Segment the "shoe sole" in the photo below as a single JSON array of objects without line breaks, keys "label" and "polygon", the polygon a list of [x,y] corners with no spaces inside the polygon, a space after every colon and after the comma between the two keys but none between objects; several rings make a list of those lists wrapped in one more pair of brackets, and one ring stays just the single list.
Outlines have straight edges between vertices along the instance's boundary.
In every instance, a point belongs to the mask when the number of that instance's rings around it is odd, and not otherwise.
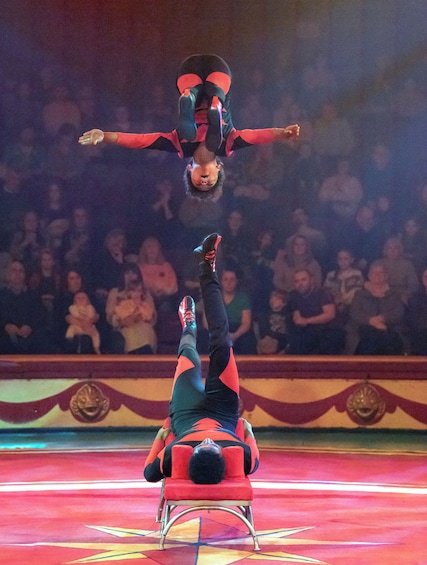
[{"label": "shoe sole", "polygon": [[197,130],[194,120],[194,104],[191,96],[181,96],[179,104],[179,122],[178,131],[180,138],[185,139],[188,141],[192,141],[196,138]]}]

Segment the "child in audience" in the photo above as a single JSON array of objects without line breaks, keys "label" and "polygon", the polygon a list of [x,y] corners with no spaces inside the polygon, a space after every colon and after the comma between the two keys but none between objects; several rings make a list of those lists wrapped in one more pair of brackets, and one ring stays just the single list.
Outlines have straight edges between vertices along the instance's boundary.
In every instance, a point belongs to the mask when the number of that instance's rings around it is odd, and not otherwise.
[{"label": "child in audience", "polygon": [[69,325],[66,334],[66,338],[71,340],[78,335],[87,335],[91,337],[94,350],[96,354],[100,354],[100,336],[95,324],[99,317],[95,309],[91,303],[87,294],[83,291],[79,291],[74,296],[74,302],[69,308]]},{"label": "child in audience", "polygon": [[258,354],[280,354],[284,353],[289,341],[286,320],[286,315],[287,293],[277,289],[271,290],[269,301],[269,310],[260,313],[258,321],[259,335],[257,343],[257,350]]}]

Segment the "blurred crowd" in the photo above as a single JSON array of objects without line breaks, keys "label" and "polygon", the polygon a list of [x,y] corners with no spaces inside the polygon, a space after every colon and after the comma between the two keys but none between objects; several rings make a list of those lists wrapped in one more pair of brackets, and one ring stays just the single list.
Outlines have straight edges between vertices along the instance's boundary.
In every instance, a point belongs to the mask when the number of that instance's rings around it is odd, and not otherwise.
[{"label": "blurred crowd", "polygon": [[176,125],[177,92],[173,97],[161,79],[144,93],[143,104],[129,86],[129,77],[117,74],[107,95],[93,84],[73,82],[54,66],[46,66],[20,81],[2,75],[0,85],[0,354],[54,353],[131,354],[175,353],[180,331],[176,310],[182,294],[192,294],[198,303],[200,349],[206,353],[206,337],[196,268],[191,251],[206,234],[217,231],[223,236],[219,272],[236,354],[280,355],[305,354],[423,355],[427,353],[427,154],[427,71],[395,79],[378,61],[377,75],[369,88],[356,101],[340,96],[339,79],[321,53],[298,76],[276,81],[274,88],[261,69],[249,70],[247,84],[232,86],[233,121],[238,129],[300,124],[300,140],[251,147],[226,160],[224,196],[217,202],[186,197],[182,179],[185,164],[176,155],[106,146],[81,147],[76,141],[81,133],[95,127],[110,131],[138,132],[171,131]]}]

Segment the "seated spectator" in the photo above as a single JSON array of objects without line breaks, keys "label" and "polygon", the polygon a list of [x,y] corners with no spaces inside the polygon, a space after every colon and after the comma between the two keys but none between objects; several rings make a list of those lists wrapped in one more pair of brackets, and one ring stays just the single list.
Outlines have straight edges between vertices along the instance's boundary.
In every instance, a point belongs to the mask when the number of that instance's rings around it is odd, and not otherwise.
[{"label": "seated spectator", "polygon": [[231,265],[226,265],[222,273],[221,280],[222,294],[229,322],[230,331],[230,335],[233,345],[233,349],[235,354],[249,355],[256,354],[256,340],[252,325],[252,309],[250,299],[248,294],[242,290],[238,290],[238,283],[237,268]]},{"label": "seated spectator", "polygon": [[316,115],[319,109],[319,105],[324,103],[336,94],[337,86],[337,82],[335,73],[325,53],[320,52],[316,54],[313,60],[302,69],[301,80],[301,97],[311,115]]},{"label": "seated spectator", "polygon": [[8,247],[6,247],[0,237],[0,289],[1,289],[7,286],[7,273],[9,265],[12,260],[11,256],[8,250]]},{"label": "seated spectator", "polygon": [[60,291],[61,285],[61,276],[59,271],[56,267],[56,262],[53,251],[49,248],[44,248],[40,250],[38,258],[38,268],[30,275],[28,285],[30,290],[34,291],[42,301],[46,313],[47,327],[53,336],[55,322],[54,317],[54,306],[55,300]]},{"label": "seated spectator", "polygon": [[13,234],[10,249],[11,256],[16,260],[21,261],[24,265],[27,275],[31,275],[37,268],[37,264],[40,251],[46,246],[46,240],[42,231],[39,217],[36,211],[30,210],[25,213],[23,217],[21,229]]},{"label": "seated spectator", "polygon": [[350,250],[342,249],[337,254],[337,267],[335,270],[328,272],[323,286],[331,293],[336,307],[337,315],[343,324],[347,322],[348,316],[349,308],[356,292],[363,287],[364,279],[360,270],[353,268],[354,258]]},{"label": "seated spectator", "polygon": [[257,340],[257,353],[266,355],[279,354],[285,353],[289,340],[287,325],[286,314],[287,296],[285,292],[278,290],[272,290],[270,294],[269,305],[267,309],[259,314],[257,322],[258,332],[259,336]]},{"label": "seated spectator", "polygon": [[375,203],[379,195],[388,195],[392,200],[395,194],[396,172],[389,147],[383,143],[376,143],[372,148],[370,152],[368,161],[364,169],[363,178],[363,183],[365,200],[371,204]]},{"label": "seated spectator", "polygon": [[399,293],[404,304],[407,304],[410,296],[418,290],[419,286],[419,280],[413,264],[411,260],[404,257],[402,243],[398,237],[390,237],[385,242],[383,250],[383,258],[379,259],[379,263],[383,265],[387,273],[387,281],[391,289]]},{"label": "seated spectator", "polygon": [[322,272],[319,262],[313,258],[309,244],[305,236],[299,235],[295,235],[291,240],[286,248],[279,249],[272,265],[273,273],[273,287],[289,293],[294,287],[295,282],[294,275],[295,271],[301,269],[307,269],[313,275],[313,282],[316,287],[320,287],[322,283]]},{"label": "seated spectator", "polygon": [[81,117],[79,108],[77,104],[72,98],[68,86],[64,84],[58,84],[53,88],[50,101],[45,104],[42,109],[42,116],[44,132],[46,136],[47,140],[53,140],[57,135],[61,127],[65,124],[70,124],[77,130],[81,130]]},{"label": "seated spectator", "polygon": [[223,230],[222,247],[222,251],[224,260],[232,263],[239,268],[242,276],[242,282],[244,282],[244,290],[250,292],[252,289],[252,275],[250,254],[251,246],[250,228],[242,211],[238,209],[234,209],[227,214],[226,224]]},{"label": "seated spectator", "polygon": [[320,160],[322,175],[328,174],[337,159],[347,158],[355,148],[356,143],[354,130],[347,118],[339,115],[338,111],[334,103],[326,102],[322,106],[320,116],[314,123],[313,138],[313,147]]},{"label": "seated spectator", "polygon": [[299,355],[315,354],[324,355],[336,355],[342,353],[345,337],[344,329],[336,318],[336,310],[333,298],[327,290],[316,285],[311,271],[305,268],[295,270],[293,275],[295,289],[290,292],[287,307],[289,318],[289,353]]},{"label": "seated spectator", "polygon": [[61,248],[64,234],[70,228],[69,210],[66,201],[63,181],[58,178],[52,178],[45,184],[45,197],[39,207],[39,213],[42,228],[49,245],[52,249],[57,250]]},{"label": "seated spectator", "polygon": [[400,239],[403,249],[403,256],[412,262],[418,274],[427,263],[427,242],[426,233],[422,229],[418,219],[416,216],[410,216],[404,221],[402,230],[400,235]]},{"label": "seated spectator", "polygon": [[5,246],[10,246],[11,239],[13,234],[20,229],[23,215],[26,211],[31,210],[31,206],[28,191],[24,189],[21,178],[18,172],[8,165],[0,170],[0,238]]},{"label": "seated spectator", "polygon": [[145,287],[154,300],[157,310],[168,311],[175,311],[178,301],[178,281],[176,273],[171,263],[166,260],[160,243],[158,239],[154,237],[148,237],[143,242],[140,248],[138,258],[138,265],[140,269]]},{"label": "seated spectator", "polygon": [[376,220],[378,227],[381,232],[383,241],[384,241],[389,237],[396,234],[396,226],[398,222],[398,214],[395,208],[395,201],[387,194],[381,194],[377,196],[374,206],[376,216]]},{"label": "seated spectator", "polygon": [[391,289],[388,283],[388,276],[384,264],[375,261],[370,267],[368,273],[368,279],[363,288],[357,291],[350,307],[349,321],[346,327],[347,331],[346,353],[362,355],[399,355],[403,353],[403,342],[399,331],[404,319],[404,306],[399,293]]},{"label": "seated spectator", "polygon": [[272,229],[266,228],[260,230],[257,235],[255,245],[251,251],[251,255],[252,265],[251,269],[254,283],[252,294],[252,301],[254,316],[268,308],[270,299],[270,294],[273,288],[273,271],[271,265],[276,255],[277,251],[274,239],[274,233]]},{"label": "seated spectator", "polygon": [[301,235],[305,237],[309,243],[314,256],[322,265],[325,261],[327,251],[326,238],[324,233],[310,224],[310,220],[309,216],[304,208],[297,208],[292,211],[291,218],[292,224],[295,230],[293,234],[287,239],[286,243],[289,248],[293,237],[297,235]]},{"label": "seated spectator", "polygon": [[86,292],[97,313],[101,313],[101,306],[96,297],[87,292],[84,283],[82,275],[75,269],[71,269],[65,273],[65,282],[64,287],[57,296],[54,302],[54,310],[56,333],[58,345],[62,353],[67,353],[71,354],[78,353],[86,353],[90,354],[94,352],[91,337],[84,334],[80,335],[76,335],[72,341],[66,339],[65,336],[69,324],[72,320],[71,315],[69,310],[71,305],[74,304],[74,295],[78,292]]},{"label": "seated spectator", "polygon": [[[172,249],[178,247],[177,243],[180,239],[182,228],[178,218],[178,211],[179,207],[175,195],[177,191],[170,178],[163,178],[155,183],[155,194],[147,206],[147,200],[144,194],[145,203],[141,206],[146,209],[143,216],[145,225],[141,226],[146,235],[152,235],[159,239],[163,249]],[[137,213],[141,217],[141,210],[137,209]],[[141,221],[140,217],[137,223]],[[139,241],[143,240],[140,237]]]},{"label": "seated spectator", "polygon": [[223,214],[223,210],[221,202],[210,199],[202,199],[186,196],[182,201],[179,208],[178,216],[181,223],[184,226],[187,237],[188,246],[191,247],[195,241],[201,240],[205,237],[206,233],[210,233],[218,230],[218,226],[222,226]]},{"label": "seated spectator", "polygon": [[293,207],[304,208],[311,217],[319,213],[317,203],[314,197],[318,193],[321,177],[318,160],[313,149],[312,144],[307,143],[303,143],[298,146],[298,156],[289,165],[287,173],[287,177],[293,193],[292,196],[294,203]]},{"label": "seated spectator", "polygon": [[69,193],[68,195],[71,200],[78,185],[86,164],[88,157],[82,150],[81,146],[75,143],[77,132],[76,128],[70,124],[66,123],[61,125],[55,138],[49,144],[47,152],[46,165],[46,172],[50,175],[60,178],[66,185]]},{"label": "seated spectator", "polygon": [[[90,337],[93,349],[96,354],[101,354],[100,345],[100,335],[95,324],[99,319],[99,315],[91,303],[87,293],[83,291],[79,291],[74,294],[73,303],[69,307],[69,313],[66,319],[68,327],[64,338],[72,344],[75,338],[79,338],[84,335]],[[79,352],[78,347],[76,352]]]},{"label": "seated spectator", "polygon": [[105,237],[103,247],[99,253],[97,259],[97,266],[95,278],[95,286],[96,294],[103,303],[107,300],[108,292],[113,288],[119,286],[122,277],[123,267],[126,262],[126,256],[127,238],[123,229],[115,228],[110,231]]},{"label": "seated spectator", "polygon": [[409,297],[407,312],[407,323],[409,328],[410,340],[410,353],[414,355],[427,355],[427,269],[423,269],[421,276],[421,287],[416,293]]},{"label": "seated spectator", "polygon": [[[382,230],[378,222],[374,209],[370,206],[366,205],[362,205],[357,212],[355,220],[353,224],[346,232],[341,234],[341,245],[344,240],[347,247],[352,250],[355,257],[355,266],[361,270],[364,276],[369,265],[380,257],[384,241]],[[340,241],[338,233],[336,241]]]},{"label": "seated spectator", "polygon": [[114,310],[111,318],[113,326],[118,328],[124,338],[125,344],[125,352],[129,354],[151,354],[156,353],[157,347],[157,337],[154,329],[157,319],[157,315],[153,299],[144,287],[142,281],[138,282],[129,282],[124,300],[119,300]]},{"label": "seated spectator", "polygon": [[46,156],[44,148],[37,138],[36,130],[34,126],[30,124],[26,124],[20,129],[17,140],[5,146],[1,161],[18,172],[23,182],[27,185],[33,184],[42,174],[44,170]]},{"label": "seated spectator", "polygon": [[0,354],[46,354],[53,353],[54,349],[46,333],[45,314],[40,298],[32,291],[27,288],[25,267],[22,262],[14,260],[10,263],[7,274],[7,287],[0,290]]},{"label": "seated spectator", "polygon": [[326,213],[330,218],[347,222],[353,220],[364,194],[362,185],[360,181],[351,171],[351,163],[349,159],[345,158],[341,158],[338,162],[335,173],[327,177],[321,184],[318,196],[319,202],[324,208]]},{"label": "seated spectator", "polygon": [[71,215],[70,227],[63,235],[60,249],[58,251],[61,263],[64,269],[69,269],[74,268],[81,272],[87,284],[92,286],[92,267],[93,263],[96,259],[93,254],[94,252],[94,235],[88,209],[80,205],[76,205],[73,209]]},{"label": "seated spectator", "polygon": [[[39,105],[30,79],[21,76],[17,81],[9,82],[9,85],[2,84],[2,113],[3,123],[5,130],[13,135],[18,134],[25,128],[27,124],[32,122],[37,116],[39,109]],[[17,74],[17,78],[22,73],[22,69]]]}]

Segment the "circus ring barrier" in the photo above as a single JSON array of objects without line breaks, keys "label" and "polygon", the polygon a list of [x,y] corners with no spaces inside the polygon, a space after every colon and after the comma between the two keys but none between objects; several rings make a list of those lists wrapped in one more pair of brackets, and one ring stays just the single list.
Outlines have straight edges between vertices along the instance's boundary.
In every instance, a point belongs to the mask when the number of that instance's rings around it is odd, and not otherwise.
[{"label": "circus ring barrier", "polygon": [[[299,428],[355,428],[427,430],[427,359],[422,357],[242,357],[237,358],[241,381],[242,415],[250,421],[254,427]],[[174,356],[101,356],[0,356],[0,430],[47,428],[100,428],[159,427],[167,415],[169,398],[176,360]],[[206,375],[207,357],[202,357],[203,368]]]}]

